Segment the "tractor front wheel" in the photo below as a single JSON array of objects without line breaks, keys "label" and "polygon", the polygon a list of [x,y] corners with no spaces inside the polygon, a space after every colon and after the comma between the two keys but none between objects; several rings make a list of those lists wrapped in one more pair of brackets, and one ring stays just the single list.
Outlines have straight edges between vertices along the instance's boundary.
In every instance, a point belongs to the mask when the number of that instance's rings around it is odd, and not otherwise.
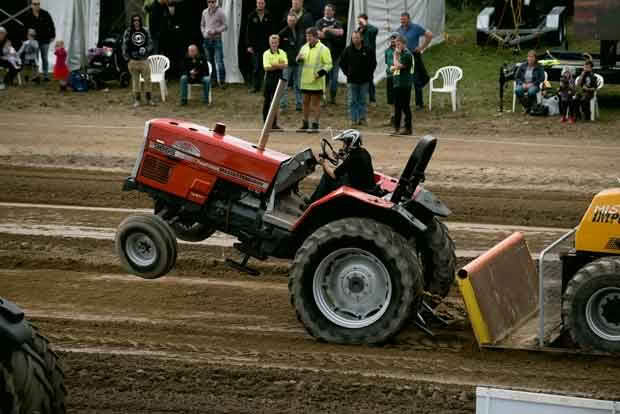
[{"label": "tractor front wheel", "polygon": [[172,231],[166,222],[158,216],[153,215],[149,216],[139,215],[126,218],[120,225],[116,235],[116,248],[123,265],[128,272],[147,279],[154,279],[162,276],[169,272],[175,264],[177,255],[177,243]]},{"label": "tractor front wheel", "polygon": [[350,218],[336,221],[323,226],[308,237],[296,254],[289,279],[289,294],[298,318],[313,337],[329,342],[347,344],[372,344],[383,343],[399,332],[407,321],[414,308],[419,304],[423,289],[421,267],[415,254],[402,236],[385,225],[370,219]]},{"label": "tractor front wheel", "polygon": [[593,349],[607,352],[620,353],[620,258],[614,257],[607,257],[592,262],[580,269],[569,282],[566,289],[562,309],[564,321],[574,341],[581,347],[585,349]]}]

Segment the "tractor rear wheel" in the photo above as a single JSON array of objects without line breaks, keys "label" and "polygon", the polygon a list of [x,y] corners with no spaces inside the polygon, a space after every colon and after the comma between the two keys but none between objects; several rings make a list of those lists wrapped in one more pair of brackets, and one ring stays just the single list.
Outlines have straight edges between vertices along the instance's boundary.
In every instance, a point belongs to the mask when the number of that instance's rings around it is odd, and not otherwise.
[{"label": "tractor rear wheel", "polygon": [[564,322],[570,333],[573,340],[581,347],[585,349],[593,349],[607,352],[620,353],[620,257],[606,257],[588,264],[579,270],[568,283],[564,296],[562,309]]},{"label": "tractor rear wheel", "polygon": [[48,340],[33,327],[33,338],[14,350],[7,346],[0,350],[0,413],[27,413],[62,414],[66,412],[65,404],[66,390],[64,383],[64,374],[57,355],[51,350]]},{"label": "tractor rear wheel", "polygon": [[421,268],[416,254],[401,235],[385,225],[370,219],[358,218],[348,218],[329,223],[320,228],[308,237],[296,253],[289,280],[290,299],[298,318],[313,337],[329,342],[347,344],[372,344],[383,343],[399,332],[408,320],[412,311],[420,302],[423,287]]},{"label": "tractor rear wheel", "polygon": [[454,241],[451,238],[445,225],[436,218],[427,224],[428,228],[424,234],[417,238],[416,243],[417,248],[420,253],[422,263],[424,271],[424,290],[431,296],[427,302],[433,309],[447,296],[455,280],[456,260]]},{"label": "tractor rear wheel", "polygon": [[120,225],[116,235],[116,248],[122,263],[126,270],[135,275],[148,279],[154,279],[162,276],[169,272],[175,264],[177,255],[177,242],[167,223],[157,216],[153,215],[149,216],[140,215],[127,217]]}]

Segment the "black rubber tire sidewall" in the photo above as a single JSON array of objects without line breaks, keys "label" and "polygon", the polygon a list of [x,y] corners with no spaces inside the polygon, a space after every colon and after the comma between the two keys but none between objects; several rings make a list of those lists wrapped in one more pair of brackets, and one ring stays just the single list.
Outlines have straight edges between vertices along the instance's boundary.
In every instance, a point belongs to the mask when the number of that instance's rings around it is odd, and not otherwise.
[{"label": "black rubber tire sidewall", "polygon": [[18,348],[9,351],[5,349],[0,355],[0,413],[13,413],[17,406],[21,408],[19,412],[29,413],[34,412],[39,412],[43,414],[62,414],[66,412],[65,401],[67,392],[64,383],[64,372],[57,354],[53,352],[47,339],[41,335],[33,327],[33,338]]},{"label": "black rubber tire sidewall", "polygon": [[[152,279],[160,277],[167,273],[174,255],[170,248],[171,244],[169,234],[160,224],[154,216],[130,216],[121,223],[117,232],[115,241],[117,252],[125,269],[131,273],[147,279]],[[125,251],[125,244],[127,237],[135,232],[141,232],[149,236],[153,242],[158,253],[157,258],[153,264],[146,266],[141,266],[134,263],[130,260]]]},{"label": "black rubber tire sidewall", "polygon": [[181,223],[176,222],[171,226],[175,235],[175,237],[183,241],[192,242],[199,242],[204,240],[210,237],[216,231],[213,228],[203,223],[195,223],[189,231],[180,224]]},{"label": "black rubber tire sidewall", "polygon": [[581,348],[588,350],[596,350],[614,353],[620,353],[620,342],[609,341],[599,337],[589,328],[586,318],[586,308],[588,301],[593,294],[603,287],[610,286],[620,287],[620,258],[609,257],[600,259],[588,264],[578,271],[568,283],[564,296],[562,310],[564,323],[572,338]]},{"label": "black rubber tire sidewall", "polygon": [[[289,281],[289,290],[291,302],[295,308],[297,316],[309,333],[314,337],[328,342],[346,344],[377,344],[384,343],[399,332],[408,320],[413,309],[418,306],[422,291],[422,283],[421,268],[416,255],[404,238],[385,225],[369,219],[355,218],[347,218],[330,223],[320,228],[307,238],[296,254],[291,270]],[[347,247],[355,247],[365,249],[380,259],[390,273],[392,288],[392,302],[382,317],[374,323],[364,328],[354,329],[340,327],[327,319],[318,308],[315,301],[312,288],[315,270],[324,257],[335,250]]]},{"label": "black rubber tire sidewall", "polygon": [[417,238],[415,243],[420,254],[424,275],[424,289],[430,296],[426,301],[428,305],[434,308],[448,295],[450,290],[454,283],[456,267],[456,256],[454,243],[450,236],[446,226],[435,217],[427,225],[427,231],[422,234]]}]

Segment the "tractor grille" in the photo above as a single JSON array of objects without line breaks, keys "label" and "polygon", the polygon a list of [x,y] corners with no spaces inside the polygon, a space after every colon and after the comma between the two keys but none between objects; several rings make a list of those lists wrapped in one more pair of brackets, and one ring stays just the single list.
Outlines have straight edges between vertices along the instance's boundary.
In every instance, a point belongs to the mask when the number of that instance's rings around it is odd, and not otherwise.
[{"label": "tractor grille", "polygon": [[142,170],[142,175],[145,177],[164,184],[168,183],[169,178],[171,174],[172,165],[152,156],[146,156],[143,163]]},{"label": "tractor grille", "polygon": [[620,250],[620,238],[610,238],[605,248],[609,250]]}]

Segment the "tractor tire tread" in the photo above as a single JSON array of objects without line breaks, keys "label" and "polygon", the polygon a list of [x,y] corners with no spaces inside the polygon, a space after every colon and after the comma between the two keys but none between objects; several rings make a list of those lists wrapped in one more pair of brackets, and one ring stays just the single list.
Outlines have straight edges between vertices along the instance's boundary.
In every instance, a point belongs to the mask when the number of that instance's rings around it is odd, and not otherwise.
[{"label": "tractor tire tread", "polygon": [[[413,308],[417,306],[421,297],[423,287],[421,267],[415,254],[402,236],[384,224],[366,218],[346,218],[329,223],[318,229],[305,240],[295,255],[288,283],[290,300],[295,309],[297,317],[309,334],[317,339],[333,343],[348,344],[383,344],[399,332],[410,317]],[[365,332],[354,334],[335,326],[321,315],[320,311],[310,312],[305,303],[314,301],[312,290],[304,289],[304,275],[308,266],[312,266],[322,244],[344,239],[349,240],[361,239],[366,242],[374,242],[377,248],[384,253],[391,267],[397,269],[402,290],[396,310],[392,318],[383,318],[368,327],[358,329]]]}]

